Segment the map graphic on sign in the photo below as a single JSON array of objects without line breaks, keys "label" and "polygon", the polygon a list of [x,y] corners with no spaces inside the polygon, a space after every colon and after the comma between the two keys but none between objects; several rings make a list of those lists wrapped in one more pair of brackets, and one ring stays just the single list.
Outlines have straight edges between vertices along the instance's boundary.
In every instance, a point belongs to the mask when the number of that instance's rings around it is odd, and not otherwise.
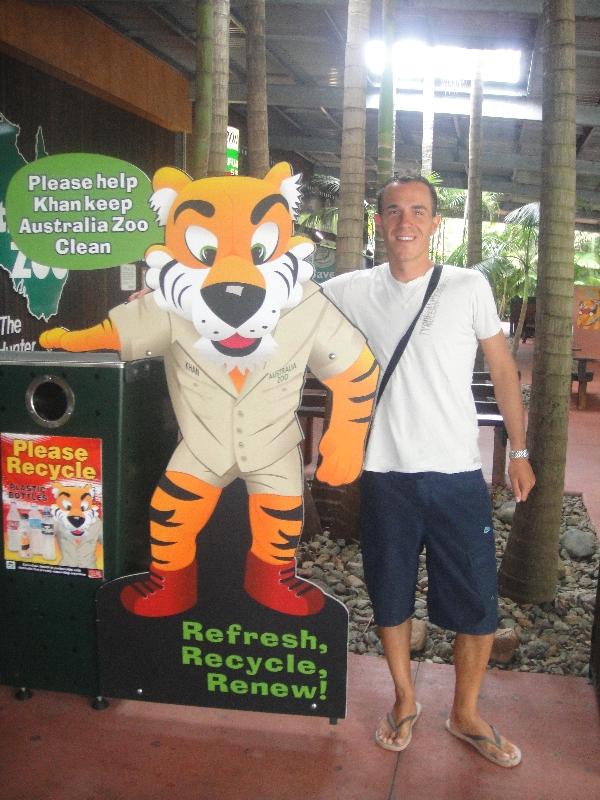
[{"label": "map graphic on sign", "polygon": [[[12,123],[0,113],[0,266],[11,275],[13,290],[26,298],[28,312],[37,319],[48,320],[57,313],[64,285],[68,276],[68,271],[61,268],[51,268],[27,258],[16,246],[11,236],[6,223],[6,207],[5,203],[7,188],[13,175],[28,162],[18,149],[19,126]],[[37,159],[46,156],[42,131],[39,127],[36,137],[35,150]]]}]

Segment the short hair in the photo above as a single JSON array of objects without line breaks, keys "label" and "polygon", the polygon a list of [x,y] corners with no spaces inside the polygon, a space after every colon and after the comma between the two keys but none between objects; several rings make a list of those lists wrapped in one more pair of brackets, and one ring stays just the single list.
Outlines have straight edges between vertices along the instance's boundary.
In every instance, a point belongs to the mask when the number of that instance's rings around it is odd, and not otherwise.
[{"label": "short hair", "polygon": [[414,182],[421,183],[427,187],[430,193],[432,206],[432,216],[437,216],[438,198],[437,192],[433,184],[426,178],[420,175],[409,175],[401,176],[395,175],[387,180],[379,190],[377,194],[377,210],[380,215],[382,213],[383,195],[388,186],[396,184],[406,184]]}]

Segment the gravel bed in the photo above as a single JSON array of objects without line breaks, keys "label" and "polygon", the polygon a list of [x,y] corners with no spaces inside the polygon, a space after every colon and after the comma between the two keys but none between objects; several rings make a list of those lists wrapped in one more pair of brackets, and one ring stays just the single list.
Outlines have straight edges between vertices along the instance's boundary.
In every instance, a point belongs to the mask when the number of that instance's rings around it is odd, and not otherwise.
[{"label": "gravel bed", "polygon": [[[499,603],[498,628],[512,628],[518,637],[519,644],[511,661],[506,664],[491,662],[496,668],[579,676],[588,676],[590,656],[590,644],[600,557],[600,548],[595,537],[592,541],[593,554],[571,556],[563,545],[564,537],[561,537],[558,593],[553,602],[542,604],[518,604],[501,596]],[[362,559],[358,543],[330,539],[329,532],[325,531],[310,542],[301,544],[298,561],[298,574],[308,578],[345,603],[350,613],[349,650],[355,653],[382,654],[382,649],[372,619],[372,609],[363,580]],[[426,605],[427,579],[422,554],[419,573],[415,617],[427,622],[427,636],[423,649],[412,653],[413,660],[452,664],[452,642],[455,634],[440,629],[428,622]],[[564,496],[561,532],[587,537],[588,543],[596,533],[580,496]],[[512,496],[508,489],[495,489],[492,496],[496,537],[497,559],[500,563],[510,529],[511,505]]]}]

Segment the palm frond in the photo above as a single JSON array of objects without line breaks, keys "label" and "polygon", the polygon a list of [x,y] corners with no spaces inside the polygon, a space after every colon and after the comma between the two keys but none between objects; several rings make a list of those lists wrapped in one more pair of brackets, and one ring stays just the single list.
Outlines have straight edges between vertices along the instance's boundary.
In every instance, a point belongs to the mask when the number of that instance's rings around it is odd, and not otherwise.
[{"label": "palm frond", "polygon": [[519,207],[515,209],[505,216],[504,222],[508,224],[517,224],[527,228],[539,227],[540,211],[540,202],[532,202]]}]

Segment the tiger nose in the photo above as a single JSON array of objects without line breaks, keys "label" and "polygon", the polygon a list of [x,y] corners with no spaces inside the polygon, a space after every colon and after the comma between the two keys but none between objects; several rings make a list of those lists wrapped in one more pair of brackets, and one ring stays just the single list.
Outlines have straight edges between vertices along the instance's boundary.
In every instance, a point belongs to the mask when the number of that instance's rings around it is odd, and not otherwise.
[{"label": "tiger nose", "polygon": [[73,516],[68,516],[67,518],[74,528],[79,528],[85,522],[85,518],[83,516],[79,516],[71,515]]},{"label": "tiger nose", "polygon": [[236,328],[254,315],[262,305],[266,292],[263,288],[250,284],[228,282],[212,284],[201,289],[202,298],[211,311],[230,326]]}]

